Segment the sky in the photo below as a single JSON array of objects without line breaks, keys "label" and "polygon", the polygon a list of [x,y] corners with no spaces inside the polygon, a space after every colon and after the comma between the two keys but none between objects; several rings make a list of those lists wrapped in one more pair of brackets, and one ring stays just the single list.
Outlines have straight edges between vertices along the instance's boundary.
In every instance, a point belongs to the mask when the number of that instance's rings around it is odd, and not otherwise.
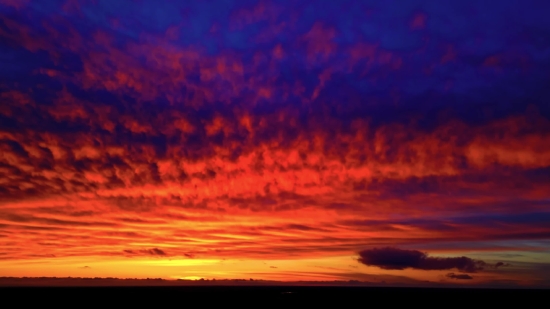
[{"label": "sky", "polygon": [[550,287],[550,35],[549,2],[541,0],[288,1],[0,0],[0,277],[92,277],[190,279],[200,278],[305,281],[355,280],[396,285],[433,283],[469,286]]}]

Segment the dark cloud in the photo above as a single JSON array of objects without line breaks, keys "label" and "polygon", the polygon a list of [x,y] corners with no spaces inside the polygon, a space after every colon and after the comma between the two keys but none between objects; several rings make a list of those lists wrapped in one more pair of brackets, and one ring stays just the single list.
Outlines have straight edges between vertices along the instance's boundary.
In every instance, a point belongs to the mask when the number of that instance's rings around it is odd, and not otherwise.
[{"label": "dark cloud", "polygon": [[386,247],[384,248],[377,248],[364,250],[360,252],[358,261],[364,265],[377,267],[390,270],[403,270],[408,268],[426,270],[439,270],[456,269],[462,272],[473,273],[484,269],[487,265],[484,261],[471,259],[467,257],[431,257],[421,251],[413,250],[405,250],[396,248]]},{"label": "dark cloud", "polygon": [[449,273],[445,276],[452,279],[466,280],[470,280],[474,278],[473,277],[467,274],[461,274]]},{"label": "dark cloud", "polygon": [[502,262],[498,262],[495,264],[495,268],[503,267],[507,267],[512,265],[511,264]]},{"label": "dark cloud", "polygon": [[162,250],[157,248],[152,248],[154,249],[136,250],[123,250],[124,253],[132,255],[143,255],[162,256],[167,256],[167,254],[166,252]]},{"label": "dark cloud", "polygon": [[151,254],[152,255],[159,255],[163,256],[167,254],[164,251],[157,248],[154,248],[147,251],[147,252]]}]

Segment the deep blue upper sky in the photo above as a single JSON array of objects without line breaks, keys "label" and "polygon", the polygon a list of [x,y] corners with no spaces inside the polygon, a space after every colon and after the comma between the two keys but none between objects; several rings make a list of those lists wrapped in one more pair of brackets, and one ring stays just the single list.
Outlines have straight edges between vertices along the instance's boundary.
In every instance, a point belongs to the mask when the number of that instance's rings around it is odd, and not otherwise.
[{"label": "deep blue upper sky", "polygon": [[[443,109],[467,121],[482,122],[488,117],[502,117],[525,111],[527,104],[535,105],[543,115],[549,116],[550,21],[545,14],[550,7],[545,1],[364,1],[275,1],[271,2],[237,1],[183,2],[179,1],[35,1],[14,5],[17,1],[4,1],[0,7],[3,18],[10,21],[10,26],[3,20],[1,50],[4,69],[0,73],[5,87],[33,85],[39,77],[29,78],[30,73],[42,67],[77,73],[90,53],[105,51],[105,43],[93,38],[99,31],[111,37],[108,45],[117,47],[135,60],[132,65],[153,70],[162,70],[164,65],[146,58],[148,53],[129,50],[128,44],[151,44],[160,47],[198,50],[204,57],[228,56],[244,68],[242,84],[247,85],[229,94],[229,98],[243,104],[247,93],[258,91],[250,80],[255,79],[272,89],[271,104],[301,104],[307,98],[315,104],[339,102],[348,113],[384,120],[397,120],[413,114],[436,117]],[[51,48],[43,46],[34,53],[15,48],[24,38],[21,32],[48,39],[64,60],[54,64]],[[281,97],[284,82],[294,88],[297,81],[304,86],[304,92],[299,96]],[[328,69],[327,78],[315,99],[311,99],[320,81],[319,76]],[[198,70],[186,77],[192,83],[204,82]],[[211,83],[212,87],[223,88],[227,76]],[[116,70],[122,70],[113,58],[114,64],[100,63]],[[281,56],[274,60],[274,50],[279,45],[282,51]],[[346,105],[348,101],[358,101],[359,106]],[[162,101],[162,94],[149,98]],[[98,90],[102,87],[90,87],[87,91]],[[345,111],[340,111],[342,117],[348,117]],[[56,82],[51,80],[51,86],[56,89]],[[55,38],[52,31],[59,32]]]}]

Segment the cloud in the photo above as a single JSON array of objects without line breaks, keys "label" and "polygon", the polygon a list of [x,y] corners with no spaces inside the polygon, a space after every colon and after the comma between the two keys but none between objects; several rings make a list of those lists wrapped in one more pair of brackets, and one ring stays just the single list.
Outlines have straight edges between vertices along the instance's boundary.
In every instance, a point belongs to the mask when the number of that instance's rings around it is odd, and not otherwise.
[{"label": "cloud", "polygon": [[20,9],[28,5],[29,0],[1,0],[0,3],[0,5],[2,5],[10,7],[10,6],[16,9]]},{"label": "cloud", "polygon": [[443,258],[437,257],[431,257],[421,251],[413,250],[405,250],[396,248],[386,247],[384,248],[376,248],[364,250],[360,252],[358,261],[364,265],[377,267],[390,270],[403,270],[408,268],[426,270],[439,270],[456,269],[462,272],[469,273],[474,273],[483,269],[488,265],[484,261],[471,259],[467,257],[447,257]]},{"label": "cloud", "polygon": [[154,248],[147,251],[152,255],[159,255],[163,256],[167,254],[164,251],[157,248]]},{"label": "cloud", "polygon": [[467,274],[461,274],[449,273],[445,276],[452,279],[466,280],[470,280],[474,278],[473,277]]},{"label": "cloud", "polygon": [[156,248],[151,248],[153,249],[135,250],[123,250],[124,253],[132,255],[143,255],[162,256],[167,256],[167,253],[164,251],[160,249]]},{"label": "cloud", "polygon": [[498,262],[495,264],[495,268],[503,267],[507,267],[512,265],[511,264],[502,262]]}]

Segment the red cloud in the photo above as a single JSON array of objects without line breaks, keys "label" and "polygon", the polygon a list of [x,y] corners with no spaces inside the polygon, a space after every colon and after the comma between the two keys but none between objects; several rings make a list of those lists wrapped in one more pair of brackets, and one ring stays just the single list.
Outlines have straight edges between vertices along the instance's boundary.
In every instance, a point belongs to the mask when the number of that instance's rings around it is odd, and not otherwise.
[{"label": "red cloud", "polygon": [[427,15],[423,13],[417,13],[413,18],[410,24],[411,31],[412,30],[424,29],[426,25]]}]

